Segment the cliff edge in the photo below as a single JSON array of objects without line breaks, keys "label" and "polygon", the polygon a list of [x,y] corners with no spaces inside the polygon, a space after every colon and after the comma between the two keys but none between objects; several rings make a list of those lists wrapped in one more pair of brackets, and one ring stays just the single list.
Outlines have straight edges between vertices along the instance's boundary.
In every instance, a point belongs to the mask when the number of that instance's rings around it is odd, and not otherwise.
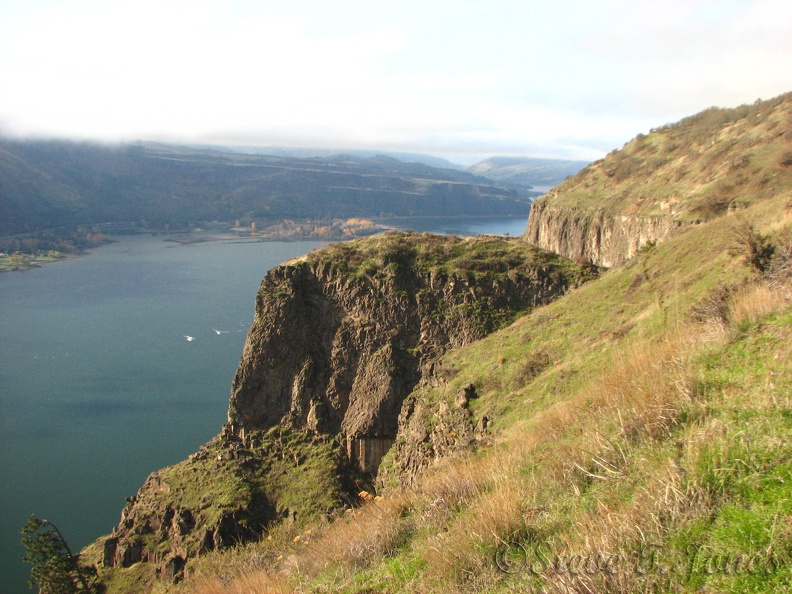
[{"label": "cliff edge", "polygon": [[393,232],[364,241],[329,246],[269,271],[257,298],[256,313],[233,384],[228,420],[234,434],[243,439],[252,430],[267,430],[276,425],[304,428],[316,433],[343,436],[348,457],[363,472],[376,472],[380,459],[395,440],[402,403],[421,378],[431,374],[433,362],[448,349],[470,343],[499,328],[520,312],[547,303],[581,281],[583,271],[552,254],[529,248],[517,240],[482,237],[469,239]]},{"label": "cliff edge", "polygon": [[[270,270],[257,293],[254,319],[232,387],[227,423],[220,434],[185,461],[152,474],[136,495],[129,498],[114,533],[90,546],[85,555],[103,568],[104,581],[124,580],[126,568],[135,566],[138,573],[175,582],[182,577],[188,558],[259,538],[281,523],[302,524],[335,514],[355,498],[360,486],[371,485],[382,461],[400,433],[423,421],[423,409],[407,399],[421,380],[434,377],[436,360],[447,350],[473,342],[512,321],[520,313],[549,302],[596,274],[596,268],[582,266],[514,239],[491,237],[463,238],[410,233],[390,232],[378,236],[327,246]],[[455,444],[435,444],[434,449],[411,448],[396,464],[415,472],[431,459],[459,449]],[[460,432],[473,433],[465,414],[445,417],[445,424],[458,426]]]},{"label": "cliff edge", "polygon": [[792,93],[774,99],[732,109],[712,108],[673,124],[654,129],[648,134],[640,134],[623,148],[592,164],[549,192],[532,206],[524,238],[527,242],[573,259],[587,260],[604,267],[616,266],[631,258],[646,244],[665,240],[686,226],[698,224],[724,214],[738,212],[759,201],[770,199],[789,190],[789,180],[792,167]]}]

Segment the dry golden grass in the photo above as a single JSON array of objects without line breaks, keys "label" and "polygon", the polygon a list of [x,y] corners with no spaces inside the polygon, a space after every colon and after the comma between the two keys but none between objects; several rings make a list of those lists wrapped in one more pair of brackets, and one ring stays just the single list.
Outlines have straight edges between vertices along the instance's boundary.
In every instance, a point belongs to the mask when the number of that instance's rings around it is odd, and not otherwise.
[{"label": "dry golden grass", "polygon": [[201,575],[191,579],[188,591],[200,594],[220,594],[281,593],[302,591],[302,584],[321,573],[333,569],[339,576],[348,575],[393,553],[409,534],[412,524],[403,517],[411,505],[411,497],[405,493],[367,502],[359,508],[350,510],[336,521],[301,532],[287,541],[282,538],[276,543],[263,543],[264,549],[281,551],[277,556],[265,555],[265,561],[248,567],[237,568],[231,579],[221,577],[219,568],[209,568]]},{"label": "dry golden grass", "polygon": [[339,566],[352,571],[365,567],[372,563],[392,554],[405,541],[411,529],[411,523],[403,519],[412,504],[409,494],[397,493],[390,497],[368,502],[359,508],[350,511],[343,517],[319,530],[315,538],[306,538],[298,551],[286,559],[284,570],[295,575],[314,575],[332,566]]},{"label": "dry golden grass", "polygon": [[294,584],[284,575],[271,575],[265,572],[258,571],[250,574],[241,573],[230,583],[225,583],[220,579],[197,580],[191,584],[190,591],[195,594],[287,594],[295,591]]},{"label": "dry golden grass", "polygon": [[743,288],[732,295],[729,301],[729,320],[734,328],[744,323],[752,323],[780,310],[787,305],[789,298],[789,284],[769,285],[765,283],[757,283]]},{"label": "dry golden grass", "polygon": [[426,577],[429,581],[458,583],[474,581],[492,569],[491,556],[485,552],[494,545],[521,536],[526,524],[523,506],[523,493],[518,481],[505,481],[491,492],[483,493],[462,512],[456,516],[440,531],[427,537],[420,546],[419,554],[427,564]]},{"label": "dry golden grass", "polygon": [[[697,345],[682,339],[672,342],[638,345],[626,352],[608,373],[570,400],[561,402],[538,414],[528,425],[509,431],[504,438],[505,447],[487,456],[449,465],[423,482],[419,492],[450,502],[464,500],[466,505],[463,511],[449,516],[446,525],[424,540],[419,554],[427,563],[426,578],[437,583],[481,583],[492,569],[491,552],[500,544],[523,538],[539,538],[544,531],[549,509],[559,500],[578,497],[592,485],[629,480],[631,451],[642,444],[665,439],[676,423],[680,408],[690,403],[693,385],[688,372],[687,355]],[[638,500],[625,511],[603,501],[599,504],[592,518],[576,517],[576,532],[585,544],[603,550],[620,550],[626,542],[639,542],[647,537],[636,533],[637,517],[646,512],[646,503]],[[654,486],[645,493],[648,497],[663,492],[667,498],[676,497],[680,489],[672,482]],[[654,513],[659,516],[666,500],[655,498]],[[553,587],[570,588],[572,584],[554,583]]]}]

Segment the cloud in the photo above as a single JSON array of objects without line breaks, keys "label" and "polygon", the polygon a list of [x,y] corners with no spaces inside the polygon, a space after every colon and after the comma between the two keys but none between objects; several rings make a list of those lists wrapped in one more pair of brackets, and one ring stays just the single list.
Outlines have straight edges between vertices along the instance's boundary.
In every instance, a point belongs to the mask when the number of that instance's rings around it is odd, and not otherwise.
[{"label": "cloud", "polygon": [[66,133],[118,135],[150,134],[165,130],[173,134],[195,134],[213,127],[223,128],[302,117],[316,125],[317,118],[333,117],[325,105],[339,99],[340,92],[349,97],[365,97],[368,93],[367,80],[377,79],[380,57],[400,50],[405,42],[398,34],[388,30],[365,32],[346,37],[311,37],[306,34],[308,18],[260,13],[240,21],[207,2],[144,2],[83,3],[43,15],[31,15],[27,22],[5,27],[2,44],[3,55],[18,55],[20,59],[3,67],[3,108],[29,121],[37,121],[40,128],[65,127]]},{"label": "cloud", "polygon": [[779,66],[792,56],[792,7],[788,3],[771,0],[762,2],[696,2],[680,1],[657,4],[616,2],[618,15],[607,29],[591,34],[586,42],[587,49],[609,64],[620,63],[621,92],[615,104],[637,115],[653,117],[669,116],[677,118],[713,105],[728,106],[752,101],[760,96],[768,98],[792,89],[792,74]]},{"label": "cloud", "polygon": [[30,0],[0,10],[0,53],[16,58],[0,62],[0,126],[12,132],[111,139],[222,140],[264,144],[366,147],[449,152],[456,144],[460,151],[517,152],[577,153],[591,159],[641,132],[712,105],[734,105],[792,90],[792,74],[782,67],[792,54],[792,7],[778,0],[671,0],[661,5],[622,0],[537,2],[500,0],[435,1],[415,0],[384,4],[355,0],[323,1],[173,0]]}]

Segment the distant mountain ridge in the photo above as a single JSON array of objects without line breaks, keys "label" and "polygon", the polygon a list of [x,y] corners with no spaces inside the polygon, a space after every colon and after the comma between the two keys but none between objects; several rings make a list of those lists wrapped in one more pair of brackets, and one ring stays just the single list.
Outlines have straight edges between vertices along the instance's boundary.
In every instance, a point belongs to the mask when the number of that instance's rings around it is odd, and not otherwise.
[{"label": "distant mountain ridge", "polygon": [[117,222],[145,222],[154,226],[185,226],[203,221],[240,221],[310,218],[482,215],[527,215],[531,195],[466,172],[401,161],[383,155],[365,158],[349,155],[302,158],[235,153],[221,147],[213,149],[151,143],[115,145],[61,141],[19,141],[0,138],[0,233],[15,233],[50,227]]},{"label": "distant mountain ridge", "polygon": [[[268,146],[264,147],[252,146],[240,146],[230,145],[224,149],[235,153],[302,158],[330,157],[341,154],[346,154],[363,159],[380,156],[384,156],[407,163],[416,163],[442,169],[465,170],[464,166],[440,157],[421,153],[394,151],[382,151],[359,149],[335,149],[300,147],[288,147]],[[204,148],[213,148],[208,146]]]},{"label": "distant mountain ridge", "polygon": [[481,176],[518,188],[529,188],[535,186],[553,186],[562,182],[568,177],[575,174],[588,165],[588,161],[516,157],[492,157],[467,168],[468,172]]}]

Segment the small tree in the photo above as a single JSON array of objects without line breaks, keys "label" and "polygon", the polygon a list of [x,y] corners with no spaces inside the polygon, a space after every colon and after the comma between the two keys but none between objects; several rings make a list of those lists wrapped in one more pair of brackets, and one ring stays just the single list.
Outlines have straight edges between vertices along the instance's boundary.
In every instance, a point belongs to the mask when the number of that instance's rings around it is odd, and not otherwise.
[{"label": "small tree", "polygon": [[21,531],[23,544],[25,551],[24,561],[32,565],[29,587],[38,587],[41,594],[68,594],[97,592],[95,586],[96,570],[92,567],[83,567],[79,565],[79,556],[72,553],[65,539],[57,527],[47,520],[41,520],[31,514]]}]

